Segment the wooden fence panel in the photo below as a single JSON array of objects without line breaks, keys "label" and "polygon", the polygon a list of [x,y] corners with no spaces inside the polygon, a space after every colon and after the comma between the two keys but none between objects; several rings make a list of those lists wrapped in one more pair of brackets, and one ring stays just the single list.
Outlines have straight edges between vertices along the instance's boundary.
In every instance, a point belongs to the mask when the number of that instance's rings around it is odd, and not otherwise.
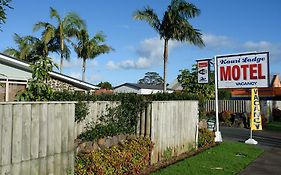
[{"label": "wooden fence panel", "polygon": [[[69,157],[61,156],[61,154],[68,154],[68,152],[73,152],[74,146],[74,121],[75,109],[74,102],[49,102],[45,103],[41,102],[10,102],[6,103],[0,103],[0,174],[23,174],[27,175],[40,174],[56,174],[54,175],[66,174],[67,169],[73,169],[73,163],[71,166],[67,166],[65,162],[69,163],[69,159],[74,159],[73,154]],[[62,163],[64,166],[60,166]]]},{"label": "wooden fence panel", "polygon": [[172,156],[178,155],[184,152],[186,152],[195,147],[196,136],[197,132],[198,108],[198,101],[167,101],[165,102],[152,102],[152,107],[151,134],[151,139],[155,144],[154,148],[151,155],[151,162],[152,164],[164,159],[165,154],[170,152]]}]

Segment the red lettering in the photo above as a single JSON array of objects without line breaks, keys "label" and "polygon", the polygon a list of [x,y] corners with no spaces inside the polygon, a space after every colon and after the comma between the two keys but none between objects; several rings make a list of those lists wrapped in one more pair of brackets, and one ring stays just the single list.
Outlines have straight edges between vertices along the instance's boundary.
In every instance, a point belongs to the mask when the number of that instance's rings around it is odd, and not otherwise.
[{"label": "red lettering", "polygon": [[256,76],[257,71],[256,66],[257,68],[257,64],[250,64],[250,79],[257,79],[257,74]]},{"label": "red lettering", "polygon": [[231,80],[231,66],[227,66],[225,67],[220,67],[220,80],[222,81],[227,80]]},{"label": "red lettering", "polygon": [[247,67],[248,69],[249,65],[241,65],[241,67],[243,71],[243,80],[247,80]]},{"label": "red lettering", "polygon": [[266,78],[265,75],[262,75],[262,65],[260,64],[258,64],[258,79],[265,79]]},{"label": "red lettering", "polygon": [[240,69],[238,65],[234,65],[231,72],[232,72],[232,76],[233,80],[239,80],[240,78]]}]

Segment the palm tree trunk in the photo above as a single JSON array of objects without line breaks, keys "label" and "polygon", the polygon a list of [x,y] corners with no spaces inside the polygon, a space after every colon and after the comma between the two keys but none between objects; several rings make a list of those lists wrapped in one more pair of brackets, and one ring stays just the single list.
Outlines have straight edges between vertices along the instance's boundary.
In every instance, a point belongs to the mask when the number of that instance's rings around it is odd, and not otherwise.
[{"label": "palm tree trunk", "polygon": [[166,69],[168,57],[168,39],[165,39],[164,42],[164,56],[163,54],[164,58],[164,66],[163,75],[164,83],[163,87],[163,91],[165,94],[167,90],[166,83]]},{"label": "palm tree trunk", "polygon": [[85,74],[86,64],[86,60],[87,59],[83,58],[82,72],[82,81],[85,81]]},{"label": "palm tree trunk", "polygon": [[63,38],[61,38],[60,43],[61,43],[61,47],[60,50],[61,54],[60,67],[60,73],[62,73],[63,61],[63,54],[64,48],[64,44],[63,40],[64,42]]},{"label": "palm tree trunk", "polygon": [[60,57],[61,55],[60,62],[60,73],[62,73],[63,61],[63,54],[61,53]]}]

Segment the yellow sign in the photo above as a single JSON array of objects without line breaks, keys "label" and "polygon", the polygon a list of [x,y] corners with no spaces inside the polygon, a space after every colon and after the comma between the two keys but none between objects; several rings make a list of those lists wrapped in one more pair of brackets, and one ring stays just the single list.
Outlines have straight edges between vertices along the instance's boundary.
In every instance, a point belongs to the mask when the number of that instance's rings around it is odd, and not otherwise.
[{"label": "yellow sign", "polygon": [[251,93],[251,109],[252,107],[251,114],[251,130],[262,130],[262,122],[260,110],[260,105],[258,93],[258,89],[256,88],[252,88]]}]

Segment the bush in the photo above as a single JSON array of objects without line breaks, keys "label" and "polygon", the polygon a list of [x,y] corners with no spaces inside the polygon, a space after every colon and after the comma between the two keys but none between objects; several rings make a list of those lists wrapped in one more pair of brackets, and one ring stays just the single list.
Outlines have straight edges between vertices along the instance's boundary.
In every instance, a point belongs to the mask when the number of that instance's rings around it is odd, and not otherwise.
[{"label": "bush", "polygon": [[228,111],[224,111],[220,113],[219,114],[219,120],[225,124],[227,126],[231,126],[231,122],[232,124],[231,120],[232,116],[232,112]]},{"label": "bush", "polygon": [[129,140],[125,140],[123,144],[120,144],[116,146],[113,146],[102,151],[94,151],[90,153],[84,154],[80,154],[76,156],[75,175],[84,175],[93,174],[102,175],[107,174],[105,175],[122,174],[140,174],[148,166],[150,158],[149,156],[152,150],[153,144],[148,138],[140,137]]},{"label": "bush", "polygon": [[272,111],[273,121],[281,121],[281,110],[277,108],[273,108]]},{"label": "bush", "polygon": [[199,129],[198,144],[198,146],[199,148],[208,146],[214,144],[215,135],[214,132],[210,131],[206,128],[201,128],[203,129]]}]

